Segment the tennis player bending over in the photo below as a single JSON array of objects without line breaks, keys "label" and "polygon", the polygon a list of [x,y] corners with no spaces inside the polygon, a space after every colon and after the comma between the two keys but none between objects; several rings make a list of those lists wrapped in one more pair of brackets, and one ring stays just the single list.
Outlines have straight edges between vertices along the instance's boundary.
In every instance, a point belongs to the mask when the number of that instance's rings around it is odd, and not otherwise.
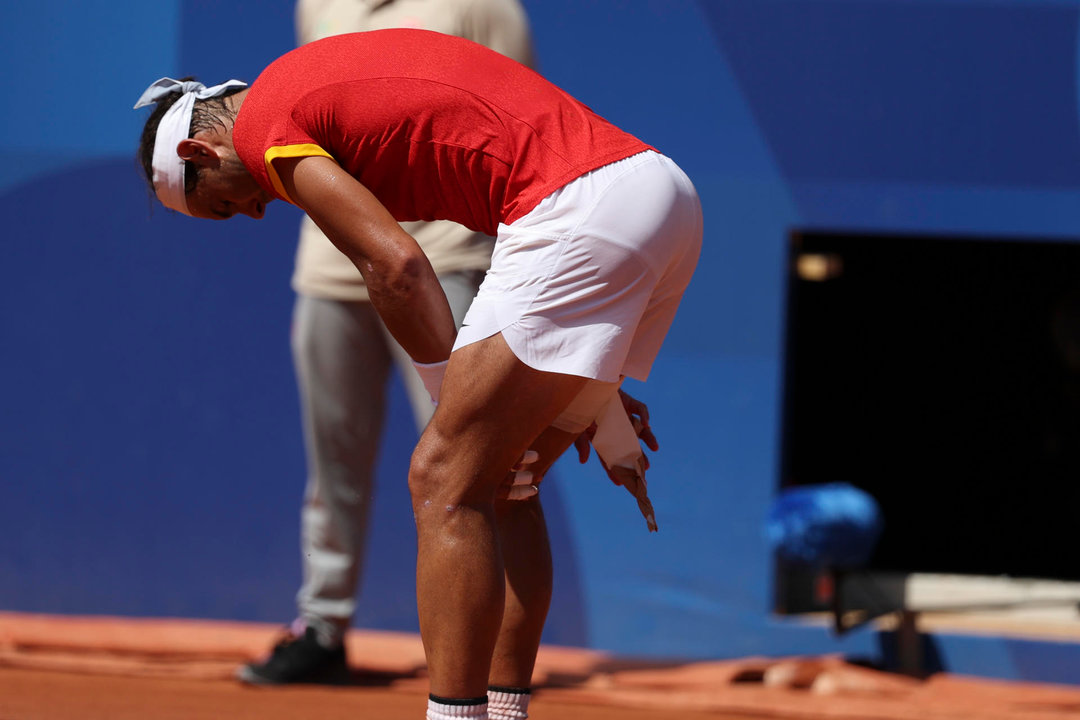
[{"label": "tennis player bending over", "polygon": [[[279,197],[303,209],[363,273],[373,304],[393,336],[413,358],[438,406],[412,457],[409,482],[418,535],[418,611],[430,678],[429,719],[527,717],[528,690],[551,594],[551,556],[537,488],[546,468],[595,422],[593,445],[612,477],[635,493],[652,529],[656,528],[644,488],[644,459],[637,437],[649,438],[647,418],[627,416],[645,414],[643,406],[617,390],[624,375],[645,380],[698,260],[702,231],[700,204],[691,182],[669,158],[607,122],[533,71],[471,41],[419,30],[387,30],[332,37],[300,47],[270,64],[249,89],[237,80],[210,88],[163,78],[146,90],[139,106],[157,103],[144,128],[140,154],[155,194],[166,207],[200,218],[262,217],[267,203]],[[423,252],[397,221],[448,219],[497,237],[490,269],[457,337],[447,301]],[[531,448],[540,454],[531,470],[508,482],[508,473]],[[499,694],[488,712],[488,687]]]}]

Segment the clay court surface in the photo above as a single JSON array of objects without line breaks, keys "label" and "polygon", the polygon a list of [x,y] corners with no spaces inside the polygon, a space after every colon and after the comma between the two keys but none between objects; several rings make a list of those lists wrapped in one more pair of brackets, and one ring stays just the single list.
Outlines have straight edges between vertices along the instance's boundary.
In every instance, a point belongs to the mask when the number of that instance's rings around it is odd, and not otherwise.
[{"label": "clay court surface", "polygon": [[[281,631],[275,626],[205,621],[65,617],[0,612],[0,720],[110,719],[199,720],[206,718],[286,718],[419,720],[426,702],[426,682],[420,638],[408,634],[354,631],[348,640],[354,682],[342,687],[246,688],[231,680],[234,667],[265,652]],[[1080,687],[1013,683],[944,675],[919,681],[848,664],[837,658],[748,659],[663,665],[637,663],[588,650],[546,647],[541,650],[536,675],[536,693],[530,710],[533,720],[698,720],[759,720],[763,718],[873,720],[1059,720],[1080,718]]]}]

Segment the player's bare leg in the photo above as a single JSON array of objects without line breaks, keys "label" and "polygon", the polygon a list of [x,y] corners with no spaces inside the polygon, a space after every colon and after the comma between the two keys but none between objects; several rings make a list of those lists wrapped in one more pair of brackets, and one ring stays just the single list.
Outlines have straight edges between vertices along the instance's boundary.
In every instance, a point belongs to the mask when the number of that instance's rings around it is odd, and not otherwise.
[{"label": "player's bare leg", "polygon": [[[502,624],[492,660],[489,682],[494,687],[529,688],[552,593],[552,566],[549,539],[540,499],[542,493],[525,500],[498,500],[495,505],[506,580],[506,591]],[[533,482],[539,486],[552,463],[573,443],[576,435],[549,427],[539,439],[529,446],[539,454],[539,460],[527,467],[534,474]]]},{"label": "player's bare leg", "polygon": [[538,372],[519,362],[499,334],[455,351],[448,368],[438,407],[413,456],[409,480],[418,536],[417,586],[420,627],[428,663],[431,693],[444,698],[475,698],[485,696],[492,656],[498,639],[504,611],[504,567],[494,510],[496,494],[508,471],[574,397],[586,381],[580,377]]}]

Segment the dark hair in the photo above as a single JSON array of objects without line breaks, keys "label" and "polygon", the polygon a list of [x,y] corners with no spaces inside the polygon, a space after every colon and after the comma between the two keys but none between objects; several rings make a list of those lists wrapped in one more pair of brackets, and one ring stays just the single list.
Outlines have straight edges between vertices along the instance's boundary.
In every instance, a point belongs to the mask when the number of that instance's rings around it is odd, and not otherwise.
[{"label": "dark hair", "polygon": [[[198,132],[215,128],[226,129],[235,119],[235,113],[225,101],[227,97],[244,89],[243,87],[229,88],[223,95],[205,100],[196,100],[187,137],[192,137]],[[147,119],[141,134],[137,156],[152,194],[154,192],[153,181],[153,155],[158,127],[163,116],[183,96],[179,91],[168,94],[158,102]],[[185,162],[185,193],[191,193],[198,183],[198,168],[193,162]],[[196,79],[189,76],[180,81],[191,81]]]}]

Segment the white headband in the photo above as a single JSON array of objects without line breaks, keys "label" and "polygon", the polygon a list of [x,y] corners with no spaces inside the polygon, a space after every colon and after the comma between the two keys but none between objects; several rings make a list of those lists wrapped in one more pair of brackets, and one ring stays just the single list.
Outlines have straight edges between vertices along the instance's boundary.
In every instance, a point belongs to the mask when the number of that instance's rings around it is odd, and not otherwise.
[{"label": "white headband", "polygon": [[135,105],[136,109],[156,103],[174,91],[183,93],[181,98],[168,109],[160,120],[156,134],[152,163],[153,171],[153,186],[158,199],[168,208],[190,215],[187,207],[184,181],[185,162],[177,153],[178,144],[189,137],[192,112],[196,100],[204,100],[222,95],[230,89],[247,87],[246,83],[236,79],[209,88],[196,81],[179,81],[166,77],[155,82],[144,92]]}]

